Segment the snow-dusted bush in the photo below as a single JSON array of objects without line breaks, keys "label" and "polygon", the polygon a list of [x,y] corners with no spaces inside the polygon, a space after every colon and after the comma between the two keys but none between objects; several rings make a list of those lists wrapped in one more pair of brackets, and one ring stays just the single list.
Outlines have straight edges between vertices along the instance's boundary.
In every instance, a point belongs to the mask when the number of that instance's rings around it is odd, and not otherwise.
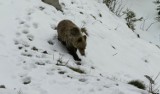
[{"label": "snow-dusted bush", "polygon": [[157,9],[158,11],[158,15],[157,18],[159,22],[160,20],[160,4]]},{"label": "snow-dusted bush", "polygon": [[133,81],[129,81],[128,84],[130,84],[140,89],[141,89],[145,90],[146,88],[145,84],[141,81],[137,80],[131,80]]},{"label": "snow-dusted bush", "polygon": [[5,85],[0,85],[0,88],[6,88]]},{"label": "snow-dusted bush", "polygon": [[42,2],[49,4],[53,6],[58,10],[62,11],[62,8],[59,2],[59,0],[42,0]]},{"label": "snow-dusted bush", "polygon": [[125,6],[123,5],[122,0],[121,1],[117,0],[103,0],[103,2],[110,10],[112,12],[116,15],[120,17],[121,16],[124,14],[122,12]]},{"label": "snow-dusted bush", "polygon": [[149,88],[148,92],[151,94],[159,94],[159,85],[157,88],[157,81],[156,81],[160,74],[160,71],[157,76],[154,78],[151,77],[147,75],[144,76],[148,79],[149,83]]},{"label": "snow-dusted bush", "polygon": [[154,1],[155,4],[159,4],[160,2],[160,0],[158,0]]},{"label": "snow-dusted bush", "polygon": [[156,19],[160,22],[160,0],[157,0],[153,2],[157,5],[158,5],[156,11],[157,9],[157,15]]},{"label": "snow-dusted bush", "polygon": [[136,14],[131,10],[127,9],[127,10],[123,12],[126,17],[125,16],[125,20],[128,22],[126,23],[129,28],[133,31],[135,30],[135,22],[140,21],[143,19],[142,17],[138,19],[136,18]]}]

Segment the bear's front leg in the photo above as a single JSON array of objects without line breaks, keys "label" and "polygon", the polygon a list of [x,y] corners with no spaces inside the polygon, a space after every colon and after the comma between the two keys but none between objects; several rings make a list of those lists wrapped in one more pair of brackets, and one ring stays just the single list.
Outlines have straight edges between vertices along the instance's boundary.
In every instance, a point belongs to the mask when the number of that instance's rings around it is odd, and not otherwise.
[{"label": "bear's front leg", "polygon": [[78,56],[76,52],[77,50],[77,48],[71,47],[67,47],[68,50],[71,55],[73,56],[74,60],[78,61],[82,61],[81,60]]},{"label": "bear's front leg", "polygon": [[58,39],[65,47],[66,45],[65,41],[62,41],[61,38],[58,37]]}]

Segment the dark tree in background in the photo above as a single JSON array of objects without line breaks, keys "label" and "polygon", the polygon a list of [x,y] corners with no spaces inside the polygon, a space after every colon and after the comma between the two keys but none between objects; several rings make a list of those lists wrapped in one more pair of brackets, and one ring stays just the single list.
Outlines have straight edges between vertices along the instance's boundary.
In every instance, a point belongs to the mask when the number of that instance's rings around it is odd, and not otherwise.
[{"label": "dark tree in background", "polygon": [[158,21],[160,21],[160,3],[159,6],[157,8],[158,12],[158,16],[157,17]]},{"label": "dark tree in background", "polygon": [[123,15],[122,11],[124,10],[125,6],[126,5],[124,5],[122,0],[103,0],[103,2],[109,9],[109,10],[119,17],[121,17]]},{"label": "dark tree in background", "polygon": [[62,8],[59,2],[59,0],[42,0],[42,2],[49,4],[53,6],[58,10],[62,11]]},{"label": "dark tree in background", "polygon": [[135,22],[140,21],[144,18],[143,17],[139,18],[136,18],[136,15],[132,10],[128,9],[127,10],[123,12],[126,17],[125,18],[125,19],[127,23],[126,23],[129,28],[133,31],[135,30]]},{"label": "dark tree in background", "polygon": [[160,0],[157,0],[153,2],[157,5],[157,10],[156,8],[157,12],[157,16],[156,18],[160,23]]}]

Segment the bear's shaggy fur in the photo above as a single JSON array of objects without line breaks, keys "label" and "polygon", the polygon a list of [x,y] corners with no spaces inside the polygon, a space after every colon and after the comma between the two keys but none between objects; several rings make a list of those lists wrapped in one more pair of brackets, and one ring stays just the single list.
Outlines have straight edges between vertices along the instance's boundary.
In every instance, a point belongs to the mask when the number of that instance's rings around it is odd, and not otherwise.
[{"label": "bear's shaggy fur", "polygon": [[64,45],[65,45],[70,54],[73,56],[74,60],[81,61],[81,60],[78,56],[76,52],[77,50],[77,48],[82,56],[86,55],[85,54],[86,44],[86,35],[83,35],[81,31],[72,21],[68,20],[63,20],[61,21],[60,21],[57,27],[58,36],[58,40]]}]

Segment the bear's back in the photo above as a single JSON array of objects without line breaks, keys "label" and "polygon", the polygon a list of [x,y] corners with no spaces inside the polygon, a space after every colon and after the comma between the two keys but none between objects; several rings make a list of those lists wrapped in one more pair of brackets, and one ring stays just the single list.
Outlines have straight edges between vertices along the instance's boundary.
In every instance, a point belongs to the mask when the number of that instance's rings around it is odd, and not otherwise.
[{"label": "bear's back", "polygon": [[58,37],[59,38],[63,41],[67,41],[70,39],[68,38],[73,38],[79,36],[81,36],[81,33],[79,29],[72,21],[68,20],[64,20],[60,21],[57,27]]},{"label": "bear's back", "polygon": [[68,20],[64,20],[60,21],[57,27],[58,32],[61,32],[70,30],[75,27],[77,27],[72,21]]}]

